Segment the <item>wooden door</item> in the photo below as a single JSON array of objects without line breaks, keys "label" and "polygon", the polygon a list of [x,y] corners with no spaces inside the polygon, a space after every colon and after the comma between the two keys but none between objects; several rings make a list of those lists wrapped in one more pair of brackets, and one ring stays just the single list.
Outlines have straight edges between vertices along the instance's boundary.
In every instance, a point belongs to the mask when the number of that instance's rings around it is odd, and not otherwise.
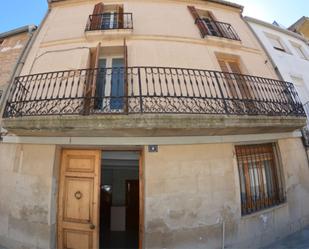
[{"label": "wooden door", "polygon": [[126,229],[129,230],[138,231],[139,229],[139,180],[127,180],[126,183]]},{"label": "wooden door", "polygon": [[100,171],[100,165],[101,151],[93,150],[63,150],[62,155],[59,191],[58,220],[58,249],[97,249],[99,246],[99,193]]}]

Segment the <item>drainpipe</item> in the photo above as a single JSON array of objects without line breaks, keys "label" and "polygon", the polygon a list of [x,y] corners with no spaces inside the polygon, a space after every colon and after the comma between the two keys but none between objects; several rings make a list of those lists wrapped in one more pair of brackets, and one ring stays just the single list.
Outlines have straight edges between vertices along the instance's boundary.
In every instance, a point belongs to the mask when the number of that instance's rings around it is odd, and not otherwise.
[{"label": "drainpipe", "polygon": [[226,221],[222,220],[222,249],[226,248],[225,247],[225,222]]},{"label": "drainpipe", "polygon": [[[38,28],[35,26],[29,26],[29,30],[28,31],[30,36],[27,42],[14,67],[9,82],[9,84],[3,93],[3,99],[2,101],[3,105],[1,109],[0,110],[0,122],[3,116],[3,114],[6,104],[7,99],[12,86],[13,86],[14,80],[21,72],[21,71],[29,53],[37,37],[40,32],[42,27],[46,21],[48,14],[50,13],[50,9],[48,9],[41,23]],[[1,134],[7,132],[2,128],[2,124],[0,123],[0,140],[1,142]]]}]

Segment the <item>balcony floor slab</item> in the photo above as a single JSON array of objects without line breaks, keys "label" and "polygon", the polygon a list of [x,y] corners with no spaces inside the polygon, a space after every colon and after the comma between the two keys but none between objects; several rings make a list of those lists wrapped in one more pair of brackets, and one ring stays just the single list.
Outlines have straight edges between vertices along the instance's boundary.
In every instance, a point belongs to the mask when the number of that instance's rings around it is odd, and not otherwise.
[{"label": "balcony floor slab", "polygon": [[119,115],[108,114],[110,115],[70,116],[51,116],[29,117],[11,118],[3,119],[3,127],[11,134],[22,136],[76,136],[93,137],[100,136],[117,137],[121,136],[126,137],[151,136],[208,136],[231,135],[252,134],[285,132],[292,132],[306,125],[306,118],[302,117],[262,116],[245,116],[194,114],[141,114]]}]

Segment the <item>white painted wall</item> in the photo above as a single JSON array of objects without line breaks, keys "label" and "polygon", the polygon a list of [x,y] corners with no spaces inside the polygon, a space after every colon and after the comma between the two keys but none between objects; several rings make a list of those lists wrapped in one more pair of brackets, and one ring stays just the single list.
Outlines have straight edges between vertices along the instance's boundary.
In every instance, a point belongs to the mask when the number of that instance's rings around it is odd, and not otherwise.
[{"label": "white painted wall", "polygon": [[[255,21],[250,18],[247,21],[263,44],[265,48],[276,65],[280,73],[285,81],[292,82],[295,86],[303,103],[309,101],[309,47],[301,38],[297,38],[291,34],[287,34],[282,28],[280,32],[277,27],[273,25],[264,25],[263,22]],[[267,34],[271,34],[272,36],[279,37],[280,41],[285,48],[287,52],[284,52],[274,49]],[[307,58],[305,59],[300,58],[300,57],[292,44],[294,43],[300,45],[305,53]]]}]

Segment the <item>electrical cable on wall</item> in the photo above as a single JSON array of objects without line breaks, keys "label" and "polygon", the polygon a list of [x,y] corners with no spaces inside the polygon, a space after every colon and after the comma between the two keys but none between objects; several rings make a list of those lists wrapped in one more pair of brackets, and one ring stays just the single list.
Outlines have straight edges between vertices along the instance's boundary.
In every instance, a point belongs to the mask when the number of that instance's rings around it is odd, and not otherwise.
[{"label": "electrical cable on wall", "polygon": [[38,59],[47,54],[51,53],[64,52],[80,49],[88,49],[90,53],[90,48],[88,47],[76,47],[78,48],[73,48],[65,49],[55,50],[47,51],[35,57],[31,66],[29,74],[30,73],[31,73],[35,64]]}]

